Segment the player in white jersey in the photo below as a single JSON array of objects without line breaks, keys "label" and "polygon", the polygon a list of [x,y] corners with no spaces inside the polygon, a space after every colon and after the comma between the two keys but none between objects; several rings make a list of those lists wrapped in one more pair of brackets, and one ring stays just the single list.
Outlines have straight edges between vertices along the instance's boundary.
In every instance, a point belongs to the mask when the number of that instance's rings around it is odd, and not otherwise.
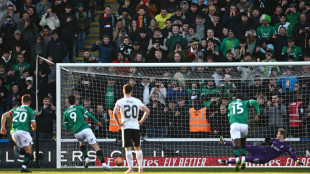
[{"label": "player in white jersey", "polygon": [[[144,172],[143,167],[143,155],[142,151],[140,147],[140,137],[139,133],[140,127],[145,121],[150,113],[150,111],[148,107],[142,103],[142,101],[138,99],[131,96],[133,90],[131,84],[127,84],[123,86],[123,91],[124,97],[116,102],[113,113],[116,120],[119,126],[122,127],[122,138],[123,146],[126,152],[126,157],[128,164],[128,170],[124,173],[134,173],[133,167],[133,163],[132,144],[134,147],[136,152],[136,156],[139,166],[139,172],[142,173]],[[143,112],[144,110],[144,115],[139,122],[138,118],[140,108]],[[121,120],[118,119],[118,114],[119,110],[121,113]]]}]

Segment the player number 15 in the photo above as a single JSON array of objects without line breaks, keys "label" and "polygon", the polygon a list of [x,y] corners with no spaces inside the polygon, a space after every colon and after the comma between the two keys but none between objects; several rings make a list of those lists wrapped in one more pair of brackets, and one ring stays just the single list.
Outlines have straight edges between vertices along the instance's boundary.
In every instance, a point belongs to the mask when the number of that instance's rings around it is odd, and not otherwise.
[{"label": "player number 15", "polygon": [[242,103],[236,103],[232,105],[233,110],[233,114],[241,114],[245,111],[244,110],[242,107]]}]

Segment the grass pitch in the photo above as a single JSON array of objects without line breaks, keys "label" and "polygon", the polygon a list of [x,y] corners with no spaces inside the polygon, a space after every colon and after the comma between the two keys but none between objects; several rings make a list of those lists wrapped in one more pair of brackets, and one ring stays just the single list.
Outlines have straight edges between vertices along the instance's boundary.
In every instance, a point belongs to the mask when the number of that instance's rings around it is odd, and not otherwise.
[{"label": "grass pitch", "polygon": [[[157,174],[161,173],[174,174],[179,174],[208,173],[237,174],[235,173],[254,174],[280,174],[278,173],[284,174],[305,173],[310,174],[310,168],[248,168],[239,172],[235,172],[233,168],[145,168],[144,170],[146,174]],[[35,174],[60,174],[67,173],[74,174],[72,173],[93,174],[99,173],[102,174],[123,174],[126,170],[126,168],[118,168],[111,171],[106,171],[102,169],[87,169],[81,168],[75,169],[77,168],[57,169],[50,169],[44,168],[38,169],[34,168],[30,168],[31,172]],[[0,169],[0,174],[20,174],[20,169]],[[137,169],[135,169],[135,173],[139,173]]]}]

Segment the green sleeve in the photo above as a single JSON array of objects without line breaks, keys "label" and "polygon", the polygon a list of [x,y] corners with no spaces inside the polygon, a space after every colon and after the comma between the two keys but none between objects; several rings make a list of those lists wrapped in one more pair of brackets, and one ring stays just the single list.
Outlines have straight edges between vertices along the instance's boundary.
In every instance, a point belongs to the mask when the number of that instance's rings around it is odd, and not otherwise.
[{"label": "green sleeve", "polygon": [[236,44],[234,48],[235,49],[239,48],[240,46],[239,40],[237,38],[236,40]]},{"label": "green sleeve", "polygon": [[257,101],[255,100],[251,100],[249,101],[250,105],[250,106],[254,106],[256,110],[257,114],[260,114],[260,109]]},{"label": "green sleeve", "polygon": [[260,28],[262,27],[258,27],[257,30],[257,35],[260,39],[261,37],[261,32]]},{"label": "green sleeve", "polygon": [[222,42],[220,48],[222,52],[224,52],[225,46],[225,44],[223,43],[225,43],[227,39],[225,38]]},{"label": "green sleeve", "polygon": [[91,119],[97,123],[99,122],[96,118],[83,107],[81,106],[83,113],[90,117]]},{"label": "green sleeve", "polygon": [[275,34],[277,33],[274,27],[272,25],[272,29],[274,30],[271,30],[272,34],[271,32],[271,37]]},{"label": "green sleeve", "polygon": [[65,129],[68,130],[72,128],[70,125],[68,118],[67,120],[67,115],[66,112],[64,115],[64,119],[63,120]]},{"label": "green sleeve", "polygon": [[282,50],[281,54],[284,55],[286,52],[288,48],[289,47],[285,46],[282,48]]}]

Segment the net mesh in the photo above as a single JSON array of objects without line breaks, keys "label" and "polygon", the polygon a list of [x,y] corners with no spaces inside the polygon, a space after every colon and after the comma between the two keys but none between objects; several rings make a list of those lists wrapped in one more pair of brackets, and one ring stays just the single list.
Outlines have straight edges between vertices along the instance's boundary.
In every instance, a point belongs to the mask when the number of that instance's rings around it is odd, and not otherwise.
[{"label": "net mesh", "polygon": [[[124,156],[124,151],[121,147],[121,135],[118,129],[112,128],[110,124],[110,114],[109,110],[113,110],[114,105],[117,100],[123,97],[122,88],[124,84],[129,83],[134,87],[133,96],[139,99],[150,108],[151,112],[149,117],[141,128],[142,146],[145,157],[163,156],[222,157],[233,156],[231,147],[219,146],[218,137],[230,138],[227,110],[227,106],[237,93],[243,93],[246,99],[254,99],[258,101],[262,115],[259,120],[255,120],[256,112],[254,107],[249,110],[249,138],[252,138],[250,144],[258,145],[266,137],[274,138],[279,128],[284,128],[288,133],[289,142],[297,156],[305,156],[305,149],[300,147],[299,138],[309,137],[310,133],[307,118],[309,99],[310,78],[309,63],[302,66],[227,66],[211,67],[206,64],[198,66],[163,67],[159,65],[152,67],[134,67],[130,65],[126,67],[76,67],[64,66],[69,72],[61,71],[61,113],[63,118],[63,113],[68,107],[65,101],[68,95],[74,94],[78,100],[78,104],[82,105],[102,123],[103,127],[97,127],[89,118],[84,117],[99,141],[105,156]],[[80,154],[78,142],[70,142],[74,140],[73,131],[66,131],[61,122],[61,139],[68,141],[60,143],[62,151],[66,151],[63,158],[78,158],[74,153]],[[203,115],[208,119],[208,128],[197,132],[190,123],[190,108],[197,110],[203,109]],[[70,162],[64,160],[61,165],[76,166],[81,165],[79,160]],[[140,118],[144,114],[140,112]],[[113,153],[118,150],[121,153]],[[305,146],[309,147],[305,141]]]}]

